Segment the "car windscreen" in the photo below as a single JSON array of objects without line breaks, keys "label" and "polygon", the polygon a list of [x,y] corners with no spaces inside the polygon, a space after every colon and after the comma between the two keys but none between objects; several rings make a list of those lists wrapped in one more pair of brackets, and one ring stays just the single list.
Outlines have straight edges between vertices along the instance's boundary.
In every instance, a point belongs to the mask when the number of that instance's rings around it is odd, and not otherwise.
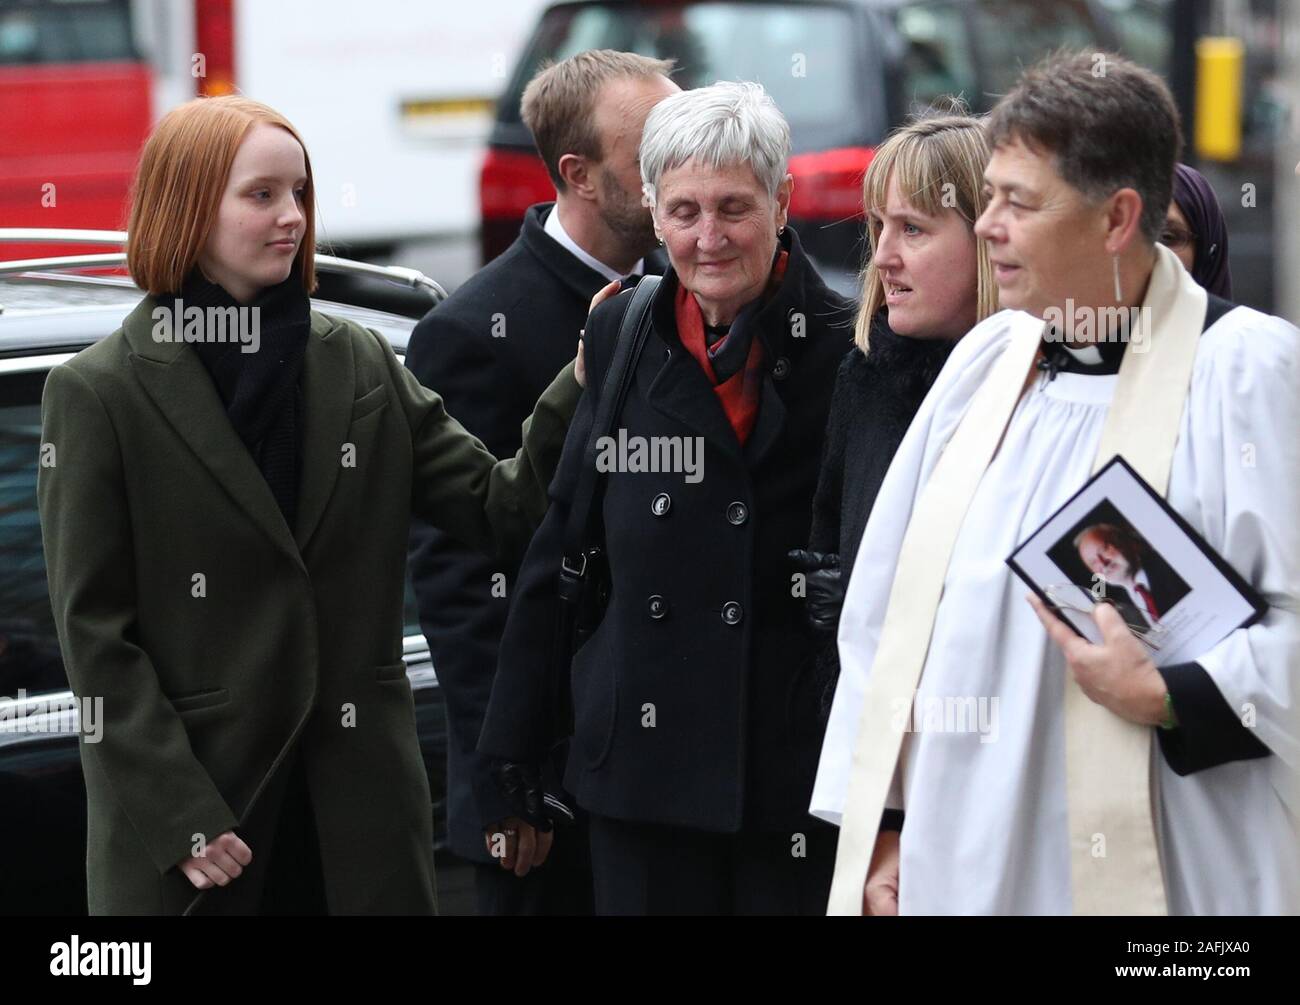
[{"label": "car windscreen", "polygon": [[138,59],[133,40],[130,8],[127,0],[0,0],[0,66],[115,61],[132,61]]},{"label": "car windscreen", "polygon": [[547,12],[501,104],[500,122],[518,123],[521,91],[545,60],[560,61],[584,50],[605,48],[676,60],[678,69],[673,78],[684,89],[724,80],[751,80],[763,84],[794,130],[831,127],[859,116],[855,77],[856,39],[853,15],[847,7],[802,3],[698,2],[680,4],[628,5],[621,3],[598,3],[556,7]]},{"label": "car windscreen", "polygon": [[1026,66],[1057,48],[1095,50],[1099,48],[1097,25],[1090,5],[1084,0],[1054,0],[1050,4],[1037,0],[981,0],[971,7],[977,56],[983,72],[983,86],[989,95],[1002,95],[1012,88]]}]

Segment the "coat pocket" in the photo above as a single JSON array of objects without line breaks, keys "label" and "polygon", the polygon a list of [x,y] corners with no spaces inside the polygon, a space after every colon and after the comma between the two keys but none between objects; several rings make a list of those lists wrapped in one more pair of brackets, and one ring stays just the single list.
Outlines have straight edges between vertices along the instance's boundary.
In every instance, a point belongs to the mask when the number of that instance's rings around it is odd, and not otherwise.
[{"label": "coat pocket", "polygon": [[574,657],[571,664],[571,688],[574,716],[574,739],[589,768],[598,768],[609,755],[615,730],[617,695],[617,676],[614,666],[607,656],[590,641]]},{"label": "coat pocket", "polygon": [[401,680],[406,678],[406,665],[403,661],[398,663],[376,667],[374,671],[375,678],[380,681],[386,681]]},{"label": "coat pocket", "polygon": [[176,711],[182,713],[190,712],[227,703],[230,699],[229,692],[227,688],[218,688],[172,696],[168,699]]},{"label": "coat pocket", "polygon": [[354,400],[351,416],[351,421],[353,422],[382,408],[388,404],[388,394],[387,387],[381,384]]}]

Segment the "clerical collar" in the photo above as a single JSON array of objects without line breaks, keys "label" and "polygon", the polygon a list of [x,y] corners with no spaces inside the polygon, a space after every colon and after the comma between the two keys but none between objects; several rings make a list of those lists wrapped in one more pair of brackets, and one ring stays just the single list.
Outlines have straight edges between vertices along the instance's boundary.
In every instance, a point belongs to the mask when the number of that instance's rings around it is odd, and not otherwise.
[{"label": "clerical collar", "polygon": [[1123,358],[1126,342],[1118,340],[1100,341],[1085,345],[1069,346],[1062,342],[1051,325],[1045,327],[1041,347],[1042,356],[1037,364],[1038,369],[1047,372],[1049,381],[1055,378],[1057,373],[1065,372],[1089,375],[1111,375],[1117,373]]},{"label": "clerical collar", "polygon": [[[544,232],[572,254],[581,262],[608,280],[622,280],[626,275],[611,268],[589,254],[576,243],[559,222],[558,202],[547,215],[544,225]],[[644,259],[640,259],[633,267],[628,275],[644,275]]]},{"label": "clerical collar", "polygon": [[1101,353],[1095,344],[1076,347],[1062,344],[1061,348],[1071,355],[1080,364],[1086,366],[1095,366],[1103,362]]}]

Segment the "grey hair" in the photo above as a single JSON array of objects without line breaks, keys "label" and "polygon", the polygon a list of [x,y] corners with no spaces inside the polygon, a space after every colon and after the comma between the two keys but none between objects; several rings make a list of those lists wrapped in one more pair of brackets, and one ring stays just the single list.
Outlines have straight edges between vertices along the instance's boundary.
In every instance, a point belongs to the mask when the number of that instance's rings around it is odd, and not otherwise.
[{"label": "grey hair", "polygon": [[683,91],[658,102],[646,118],[640,149],[640,164],[644,196],[653,208],[656,190],[664,173],[694,159],[714,169],[747,162],[771,198],[786,176],[791,147],[789,124],[762,86],[752,82],[719,82],[709,86]]}]

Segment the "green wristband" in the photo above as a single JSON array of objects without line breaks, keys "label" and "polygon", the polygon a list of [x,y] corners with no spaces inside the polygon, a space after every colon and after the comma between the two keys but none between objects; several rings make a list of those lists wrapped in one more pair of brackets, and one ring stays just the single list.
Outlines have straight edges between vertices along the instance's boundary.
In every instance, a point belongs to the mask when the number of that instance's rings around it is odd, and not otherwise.
[{"label": "green wristband", "polygon": [[1171,730],[1177,727],[1178,723],[1177,719],[1173,706],[1171,693],[1167,691],[1164,697],[1165,716],[1160,725],[1161,729]]}]

